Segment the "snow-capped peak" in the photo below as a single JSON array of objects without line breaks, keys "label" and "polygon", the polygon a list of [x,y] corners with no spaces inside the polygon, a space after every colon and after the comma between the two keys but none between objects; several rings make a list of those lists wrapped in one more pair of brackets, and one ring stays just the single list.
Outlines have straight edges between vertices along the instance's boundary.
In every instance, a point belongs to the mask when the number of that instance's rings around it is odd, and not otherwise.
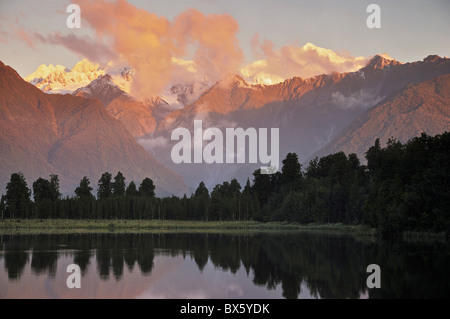
[{"label": "snow-capped peak", "polygon": [[86,86],[94,80],[105,74],[104,70],[100,68],[98,64],[95,64],[86,59],[84,59],[79,62],[70,70],[63,66],[59,65],[53,66],[51,63],[49,66],[45,65],[39,66],[36,71],[26,77],[25,80],[36,86],[43,91],[50,93],[71,93],[77,89]]},{"label": "snow-capped peak", "polygon": [[394,60],[391,56],[386,53],[385,53],[378,55],[387,60]]},{"label": "snow-capped peak", "polygon": [[397,61],[389,56],[389,55],[385,53],[383,54],[378,54],[371,58],[365,68],[368,69],[384,69],[385,67],[389,67],[394,65],[398,65],[402,64],[401,62]]}]

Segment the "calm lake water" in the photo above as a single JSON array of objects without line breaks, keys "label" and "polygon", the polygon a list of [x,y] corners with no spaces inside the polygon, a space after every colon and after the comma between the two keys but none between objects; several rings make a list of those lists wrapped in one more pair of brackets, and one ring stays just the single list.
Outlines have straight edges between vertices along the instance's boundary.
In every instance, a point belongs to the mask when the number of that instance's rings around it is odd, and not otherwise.
[{"label": "calm lake water", "polygon": [[[291,232],[287,233],[259,233],[149,233],[133,234],[23,235],[0,235],[0,298],[208,298],[243,299],[247,298],[264,299],[289,298],[450,298],[450,250],[447,243],[389,243],[368,239],[358,239],[351,236],[320,233]],[[79,264],[82,273],[81,289],[69,289],[65,283],[69,275],[66,271],[69,264]],[[366,271],[368,264],[378,264],[381,268],[381,289],[368,289],[366,285],[368,275]]]}]

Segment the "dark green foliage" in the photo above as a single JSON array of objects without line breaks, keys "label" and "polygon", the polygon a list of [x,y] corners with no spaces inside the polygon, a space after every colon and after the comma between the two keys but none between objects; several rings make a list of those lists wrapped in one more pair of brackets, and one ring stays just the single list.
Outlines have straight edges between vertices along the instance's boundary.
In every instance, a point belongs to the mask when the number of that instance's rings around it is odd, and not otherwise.
[{"label": "dark green foliage", "polygon": [[253,184],[248,180],[243,190],[237,179],[216,185],[210,194],[202,181],[191,197],[155,198],[155,183],[149,178],[145,178],[137,191],[134,181],[125,190],[125,177],[119,172],[112,183],[110,173],[104,173],[98,183],[98,199],[93,198],[88,178],[84,177],[75,191],[76,197],[60,199],[58,176],[54,175],[48,180],[40,178],[33,183],[34,205],[30,199],[31,193],[22,174],[13,174],[7,188],[6,196],[2,197],[0,209],[4,218],[65,218],[128,219],[221,220],[287,221],[304,224],[313,223],[325,224],[330,223],[365,224],[377,228],[382,235],[395,236],[404,231],[423,231],[450,232],[450,132],[433,137],[422,135],[404,144],[391,139],[383,149],[379,140],[366,152],[367,165],[362,165],[355,154],[347,155],[341,152],[312,160],[303,172],[296,154],[289,153],[283,161],[282,171],[271,175],[264,175],[258,170],[253,173]]},{"label": "dark green foliage", "polygon": [[97,198],[100,199],[105,199],[111,197],[112,195],[113,188],[111,178],[112,180],[112,176],[110,173],[106,172],[104,173],[103,173],[99,181],[98,180],[98,185]]},{"label": "dark green foliage", "polygon": [[128,197],[135,197],[139,196],[139,193],[134,182],[135,181],[131,181],[127,188],[125,192],[125,195]]},{"label": "dark green foliage", "polygon": [[282,163],[283,165],[281,175],[281,183],[286,190],[289,191],[300,188],[302,179],[301,165],[298,161],[298,156],[294,153],[289,153],[283,161]]},{"label": "dark green foliage", "polygon": [[195,193],[195,196],[207,196],[209,199],[209,192],[204,183],[205,182],[201,182],[198,187]]},{"label": "dark green foliage", "polygon": [[91,187],[90,188],[90,183],[89,179],[85,176],[80,182],[80,186],[75,189],[75,193],[78,199],[93,199],[94,197],[92,193],[90,192],[94,189]]},{"label": "dark green foliage", "polygon": [[26,179],[21,172],[12,174],[9,182],[6,187],[6,211],[5,218],[26,218],[30,217],[31,196],[31,192],[27,185]]},{"label": "dark green foliage", "polygon": [[5,219],[4,218],[5,207],[6,207],[5,201],[5,197],[2,193],[0,203],[0,208],[1,220]]},{"label": "dark green foliage", "polygon": [[154,193],[155,187],[153,181],[149,178],[145,178],[142,182],[139,188],[139,195],[142,197],[154,197],[155,195],[155,191]]},{"label": "dark green foliage", "polygon": [[112,184],[112,195],[116,197],[120,197],[125,196],[125,192],[126,188],[125,183],[125,178],[121,172],[117,172],[119,173],[114,177],[114,181]]},{"label": "dark green foliage", "polygon": [[50,180],[45,180],[47,179],[40,178],[33,183],[33,187],[34,201],[37,202],[48,200],[53,202],[59,199],[61,195],[59,191],[59,179],[58,175],[50,175]]},{"label": "dark green foliage", "polygon": [[378,141],[368,151],[366,155],[371,182],[369,186],[369,192],[364,208],[365,218],[368,223],[379,227],[381,232],[390,235],[397,234],[404,230],[420,230],[449,231],[450,218],[450,133],[445,133],[432,138],[424,134],[413,139],[404,145],[392,139],[388,143],[387,148],[381,148]]},{"label": "dark green foliage", "polygon": [[189,217],[193,219],[200,220],[209,220],[209,207],[210,199],[209,192],[204,183],[205,182],[200,182],[200,183],[194,194],[190,200],[184,199],[184,208],[185,212],[184,216]]},{"label": "dark green foliage", "polygon": [[34,201],[37,202],[41,201],[45,199],[49,199],[51,197],[50,192],[50,183],[49,181],[42,178],[40,178],[33,183],[33,187]]},{"label": "dark green foliage", "polygon": [[59,176],[54,174],[53,174],[51,175],[50,176],[50,186],[51,198],[49,198],[53,201],[55,201],[59,199],[61,195],[60,190],[60,185]]}]

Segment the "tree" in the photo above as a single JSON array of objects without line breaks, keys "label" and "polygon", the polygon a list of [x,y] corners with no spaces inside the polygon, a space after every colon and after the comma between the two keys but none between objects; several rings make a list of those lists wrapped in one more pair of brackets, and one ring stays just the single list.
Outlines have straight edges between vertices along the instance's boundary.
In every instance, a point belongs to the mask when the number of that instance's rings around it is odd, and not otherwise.
[{"label": "tree", "polygon": [[10,218],[22,217],[26,217],[28,211],[31,203],[31,192],[27,185],[27,182],[22,172],[11,174],[10,182],[8,182],[6,189],[6,210]]},{"label": "tree", "polygon": [[125,182],[125,178],[121,172],[119,171],[115,178],[114,176],[114,181],[112,184],[112,190],[113,196],[117,197],[121,197],[125,196],[125,187],[126,189]]},{"label": "tree", "polygon": [[59,199],[61,195],[60,190],[60,185],[59,176],[54,174],[50,175],[50,198],[53,202]]},{"label": "tree", "polygon": [[236,179],[233,179],[230,184],[229,188],[229,192],[228,196],[231,198],[233,206],[232,211],[232,220],[236,220],[236,213],[237,211],[237,216],[240,221],[241,219],[241,203],[240,201],[241,193],[240,191],[242,187]]},{"label": "tree", "polygon": [[75,192],[76,196],[80,199],[93,199],[94,195],[90,192],[94,189],[91,186],[90,188],[90,183],[89,179],[85,176],[80,182],[79,188],[78,186],[75,190]]},{"label": "tree", "polygon": [[98,182],[98,188],[97,195],[98,199],[105,199],[111,197],[112,193],[112,181],[111,183],[112,176],[110,173],[106,172],[104,173],[103,173],[99,181]]},{"label": "tree", "polygon": [[282,169],[281,180],[282,184],[291,187],[295,186],[296,184],[302,176],[301,169],[301,165],[298,160],[298,157],[296,153],[288,153],[285,159],[282,161],[283,165]]},{"label": "tree", "polygon": [[5,202],[5,197],[2,193],[0,204],[0,210],[2,217],[2,222],[4,218]]},{"label": "tree", "polygon": [[241,195],[240,191],[242,187],[241,186],[237,180],[238,179],[233,179],[230,184],[229,189],[229,193],[230,197],[232,197],[236,198],[240,196]]},{"label": "tree", "polygon": [[42,178],[38,178],[33,184],[33,189],[34,199],[35,203],[42,201],[46,199],[51,199],[52,197],[51,185],[50,181],[47,180]]},{"label": "tree", "polygon": [[205,185],[203,181],[201,181],[195,193],[196,198],[197,197],[200,196],[205,195],[209,197],[209,192]]},{"label": "tree", "polygon": [[155,191],[154,193],[155,187],[152,180],[149,178],[145,178],[142,182],[139,188],[139,195],[142,197],[154,197],[155,195]]},{"label": "tree", "polygon": [[199,185],[195,192],[194,196],[191,199],[192,203],[193,201],[192,208],[192,214],[191,218],[196,219],[200,219],[209,220],[209,202],[210,198],[209,191],[206,187],[203,181],[199,183]]},{"label": "tree", "polygon": [[249,220],[251,208],[251,194],[252,196],[250,180],[248,178],[245,186],[242,192],[242,210],[244,213],[244,218],[245,220]]},{"label": "tree", "polygon": [[267,203],[268,199],[270,196],[272,192],[272,182],[271,175],[261,174],[260,169],[256,170],[255,170],[253,174],[254,178],[253,185],[253,189],[256,193],[260,204],[262,206]]},{"label": "tree", "polygon": [[134,181],[131,181],[126,190],[125,195],[128,197],[138,197],[139,195],[139,193],[137,189],[136,185]]}]

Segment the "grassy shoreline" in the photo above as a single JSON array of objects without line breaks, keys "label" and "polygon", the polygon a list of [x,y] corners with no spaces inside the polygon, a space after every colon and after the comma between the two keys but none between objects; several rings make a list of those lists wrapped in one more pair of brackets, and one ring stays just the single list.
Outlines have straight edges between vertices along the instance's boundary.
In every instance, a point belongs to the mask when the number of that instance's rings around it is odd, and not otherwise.
[{"label": "grassy shoreline", "polygon": [[[349,234],[361,237],[371,237],[373,238],[377,236],[377,230],[363,225],[346,225],[341,223],[331,224],[314,224],[302,225],[293,223],[281,222],[271,222],[265,223],[254,221],[187,221],[165,220],[84,220],[50,219],[37,220],[27,219],[10,219],[0,221],[0,235],[15,234],[70,234],[93,233],[125,233],[156,232],[160,233],[175,232],[208,232],[212,233],[233,232],[269,232],[305,231],[312,232],[326,232],[340,234]],[[408,241],[434,241],[436,240],[445,242],[448,240],[445,233],[419,232],[403,232],[402,239]]]},{"label": "grassy shoreline", "polygon": [[255,230],[280,230],[278,231],[288,230],[333,231],[368,235],[375,235],[375,230],[364,226],[359,225],[355,226],[351,225],[338,224],[316,225],[318,224],[303,225],[279,222],[274,222],[264,223],[253,221],[185,221],[163,220],[72,220],[60,219],[38,220],[26,220],[11,219],[0,221],[0,233],[21,232],[67,232],[106,231],[192,231],[190,230],[204,231],[217,230],[215,231],[234,230],[242,231]]}]

